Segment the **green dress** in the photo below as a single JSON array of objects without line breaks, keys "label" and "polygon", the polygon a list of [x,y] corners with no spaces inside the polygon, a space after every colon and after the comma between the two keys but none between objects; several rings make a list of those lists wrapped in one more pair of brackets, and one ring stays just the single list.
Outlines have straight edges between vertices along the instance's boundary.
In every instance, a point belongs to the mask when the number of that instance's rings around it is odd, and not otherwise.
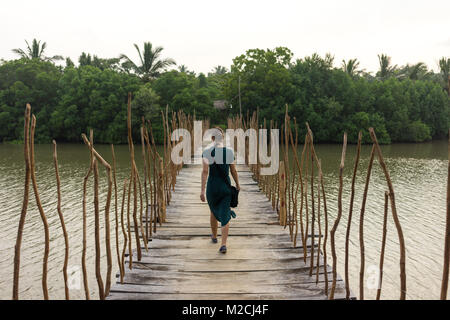
[{"label": "green dress", "polygon": [[231,181],[229,175],[229,168],[234,159],[234,153],[230,148],[218,147],[212,147],[207,149],[203,152],[202,157],[208,159],[209,167],[209,174],[206,189],[206,196],[209,207],[211,211],[215,216],[216,220],[220,222],[222,227],[227,225],[232,216],[234,219],[236,216],[235,212],[230,209],[231,196],[231,192],[219,170],[223,171],[230,183]]}]

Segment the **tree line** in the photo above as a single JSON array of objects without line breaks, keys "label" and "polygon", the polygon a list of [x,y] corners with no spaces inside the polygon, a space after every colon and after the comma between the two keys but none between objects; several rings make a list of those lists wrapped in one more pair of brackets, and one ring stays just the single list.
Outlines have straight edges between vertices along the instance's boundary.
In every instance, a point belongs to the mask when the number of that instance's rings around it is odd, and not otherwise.
[{"label": "tree line", "polygon": [[[347,131],[349,142],[356,142],[359,131],[373,126],[381,143],[419,142],[446,137],[449,128],[450,114],[449,82],[450,58],[440,58],[438,72],[433,72],[423,63],[401,66],[393,65],[390,56],[379,54],[379,70],[374,74],[361,70],[357,59],[350,59],[337,66],[331,53],[322,57],[316,54],[297,60],[288,48],[252,49],[233,59],[230,69],[218,65],[208,74],[196,73],[168,58],[162,56],[163,49],[147,42],[141,47],[134,45],[139,58],[136,62],[123,54],[115,58],[103,58],[83,52],[79,57],[77,66],[71,59],[60,56],[47,57],[45,53],[47,45],[35,39],[24,49],[13,49],[19,59],[0,62],[0,142],[19,142],[23,140],[23,110],[27,102],[32,105],[39,123],[36,135],[36,142],[48,143],[53,139],[68,142],[79,142],[81,134],[91,128],[95,130],[97,143],[126,143],[126,101],[128,91],[133,94],[133,117],[136,139],[140,138],[138,130],[142,116],[151,121],[156,140],[162,142],[161,112],[168,106],[170,111],[182,110],[201,119],[209,118],[213,125],[225,127],[228,116],[242,113],[244,117],[255,111],[259,111],[259,119],[273,120],[280,126],[284,117],[285,106],[288,105],[290,115],[296,118],[300,135],[305,133],[303,123],[307,121],[314,130],[316,142],[339,142],[343,131]],[[224,109],[213,108],[216,100],[224,101]],[[368,143],[370,138],[364,135],[363,140]]]}]

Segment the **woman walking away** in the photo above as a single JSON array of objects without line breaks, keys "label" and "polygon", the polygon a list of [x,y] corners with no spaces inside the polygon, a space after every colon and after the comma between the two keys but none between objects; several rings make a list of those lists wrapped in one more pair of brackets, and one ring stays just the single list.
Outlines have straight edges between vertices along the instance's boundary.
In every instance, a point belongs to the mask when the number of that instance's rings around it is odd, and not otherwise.
[{"label": "woman walking away", "polygon": [[[210,217],[210,221],[212,233],[211,237],[212,243],[217,243],[217,239],[218,221],[220,221],[222,230],[221,246],[219,252],[226,253],[227,249],[226,245],[229,231],[230,219],[236,217],[235,212],[230,209],[231,196],[230,183],[231,183],[229,175],[230,171],[236,185],[236,189],[240,189],[238,177],[234,160],[234,155],[233,150],[224,147],[223,142],[224,135],[222,128],[214,128],[214,133],[212,139],[214,143],[212,147],[205,149],[202,155],[203,159],[203,167],[201,179],[201,193],[200,198],[203,202],[207,201],[211,212]],[[205,196],[205,186],[206,188],[206,199]]]}]

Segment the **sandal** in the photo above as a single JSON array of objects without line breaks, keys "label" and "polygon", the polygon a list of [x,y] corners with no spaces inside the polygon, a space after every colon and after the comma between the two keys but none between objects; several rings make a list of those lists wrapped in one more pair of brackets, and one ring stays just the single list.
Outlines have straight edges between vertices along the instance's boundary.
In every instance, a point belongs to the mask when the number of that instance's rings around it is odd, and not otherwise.
[{"label": "sandal", "polygon": [[225,254],[227,251],[227,247],[224,245],[220,247],[219,252],[223,254]]},{"label": "sandal", "polygon": [[211,236],[211,240],[213,243],[217,243],[218,242],[217,238],[214,238],[212,234]]}]

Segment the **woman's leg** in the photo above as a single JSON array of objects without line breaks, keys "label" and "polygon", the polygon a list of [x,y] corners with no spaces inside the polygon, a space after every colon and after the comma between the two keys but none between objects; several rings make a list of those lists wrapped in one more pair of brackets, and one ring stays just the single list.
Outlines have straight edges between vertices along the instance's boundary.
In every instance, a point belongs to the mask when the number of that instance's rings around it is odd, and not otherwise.
[{"label": "woman's leg", "polygon": [[211,211],[210,216],[210,223],[213,237],[216,238],[217,238],[218,224],[218,223],[213,213]]},{"label": "woman's leg", "polygon": [[221,244],[222,246],[226,245],[227,240],[229,231],[230,222],[228,223],[227,224],[227,225],[222,227],[221,240],[222,243]]}]

